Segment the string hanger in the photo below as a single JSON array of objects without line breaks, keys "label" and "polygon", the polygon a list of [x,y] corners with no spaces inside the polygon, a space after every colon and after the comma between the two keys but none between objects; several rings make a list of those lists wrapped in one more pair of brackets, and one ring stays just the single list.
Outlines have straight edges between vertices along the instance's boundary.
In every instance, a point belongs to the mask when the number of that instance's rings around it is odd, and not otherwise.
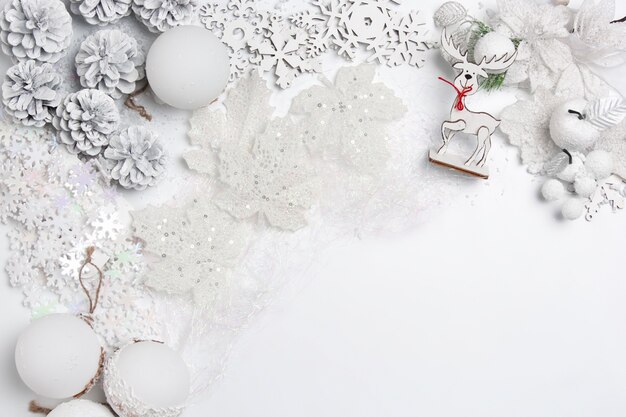
[{"label": "string hanger", "polygon": [[[93,314],[98,304],[101,288],[103,283],[104,275],[101,269],[97,265],[93,263],[92,258],[96,248],[93,246],[89,246],[86,250],[86,258],[84,262],[79,271],[79,280],[80,284],[88,299],[89,303],[89,314]],[[91,265],[97,270],[98,274],[98,283],[96,289],[95,295],[93,299],[84,281],[83,274],[84,270],[87,265]]]}]

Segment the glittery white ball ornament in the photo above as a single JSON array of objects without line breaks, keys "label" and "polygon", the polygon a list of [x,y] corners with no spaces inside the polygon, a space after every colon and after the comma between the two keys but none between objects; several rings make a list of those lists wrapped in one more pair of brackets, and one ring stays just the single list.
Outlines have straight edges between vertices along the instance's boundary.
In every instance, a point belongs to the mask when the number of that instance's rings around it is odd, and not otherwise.
[{"label": "glittery white ball ornament", "polygon": [[59,405],[50,412],[47,417],[115,417],[113,413],[105,405],[90,401],[87,400],[77,399]]},{"label": "glittery white ball ornament", "polygon": [[610,152],[600,150],[596,150],[589,153],[586,158],[585,165],[586,170],[597,180],[603,180],[609,177],[613,172],[615,167],[613,158]]},{"label": "glittery white ball ornament", "polygon": [[555,201],[561,199],[565,195],[566,191],[564,184],[560,181],[555,179],[548,179],[543,185],[541,189],[541,193],[545,200],[550,201]]},{"label": "glittery white ball ornament", "polygon": [[600,137],[601,132],[594,125],[587,121],[584,113],[587,106],[587,101],[583,99],[574,99],[561,104],[554,112],[550,121],[550,132],[552,139],[556,145],[571,152],[582,152],[592,147]]},{"label": "glittery white ball ornament", "polygon": [[582,197],[588,198],[592,196],[592,195],[596,190],[598,185],[595,179],[588,176],[580,176],[575,180],[574,185],[574,189],[577,194]]},{"label": "glittery white ball ornament", "polygon": [[119,350],[107,360],[104,372],[103,387],[108,401],[114,411],[122,417],[178,417],[184,409],[190,392],[190,375],[186,364],[178,353],[160,342],[144,341],[128,345]]},{"label": "glittery white ball ornament", "polygon": [[[479,39],[476,43],[474,49],[474,60],[478,63],[482,62],[483,60],[490,61],[494,59],[499,59],[505,56],[511,57],[516,51],[515,45],[509,38],[497,32],[490,32]],[[496,74],[507,72],[507,69],[502,69],[504,70],[487,71]]]},{"label": "glittery white ball ornament", "polygon": [[228,82],[230,73],[229,55],[226,46],[214,35],[209,31],[199,26],[177,26],[160,35],[153,43],[148,53],[146,61],[146,75],[151,88],[158,98],[167,104],[179,109],[192,110],[208,105],[223,92]]},{"label": "glittery white ball ornament", "polygon": [[15,359],[17,370],[21,378],[30,389],[37,394],[47,398],[60,399],[72,397],[87,392],[93,385],[99,375],[103,359],[103,350],[97,335],[89,325],[78,317],[68,314],[52,314],[39,319],[31,323],[18,339],[15,352]]},{"label": "glittery white ball ornament", "polygon": [[566,201],[563,205],[561,210],[563,218],[570,220],[575,220],[579,218],[583,215],[585,206],[582,200],[575,198],[571,198]]}]

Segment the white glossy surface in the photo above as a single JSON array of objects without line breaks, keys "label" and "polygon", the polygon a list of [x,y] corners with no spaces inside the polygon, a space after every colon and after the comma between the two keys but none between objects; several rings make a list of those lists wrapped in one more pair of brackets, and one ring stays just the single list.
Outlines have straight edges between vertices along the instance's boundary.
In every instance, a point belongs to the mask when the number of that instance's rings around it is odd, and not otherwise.
[{"label": "white glossy surface", "polygon": [[222,42],[209,31],[201,27],[193,26],[180,26],[169,30],[158,37],[153,44],[148,53],[146,63],[146,75],[151,88],[156,95],[164,102],[179,109],[187,109],[192,110],[209,104],[220,95],[225,88],[229,77],[229,60],[227,48]]}]

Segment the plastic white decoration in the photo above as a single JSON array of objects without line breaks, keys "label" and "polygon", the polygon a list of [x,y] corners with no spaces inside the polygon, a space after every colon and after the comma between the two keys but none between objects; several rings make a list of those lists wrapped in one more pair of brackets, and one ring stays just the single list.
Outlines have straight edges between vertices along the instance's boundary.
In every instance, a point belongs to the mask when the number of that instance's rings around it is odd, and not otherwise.
[{"label": "plastic white decoration", "polygon": [[601,99],[590,102],[585,111],[586,120],[600,130],[605,130],[616,126],[626,118],[626,101],[621,98],[609,98],[607,99]]},{"label": "plastic white decoration", "polygon": [[226,213],[217,209],[209,199],[195,200],[189,205],[182,208],[152,207],[133,213],[135,235],[145,242],[147,252],[155,256],[155,262],[151,263],[146,275],[146,285],[169,294],[181,295],[193,292],[195,302],[200,308],[212,309],[220,298],[227,299],[230,286],[230,276],[247,246],[252,231],[244,224],[236,221]]},{"label": "plastic white decoration", "polygon": [[92,387],[100,373],[100,369],[104,360],[104,352],[96,334],[86,322],[75,316],[68,314],[54,314],[39,319],[30,324],[21,334],[18,339],[15,351],[16,366],[20,376],[27,386],[37,394],[48,398],[61,399],[84,394]]},{"label": "plastic white decoration", "polygon": [[73,13],[83,16],[86,22],[92,25],[96,25],[103,26],[117,22],[122,18],[129,15],[131,11],[132,0],[70,0],[70,8]]},{"label": "plastic white decoration", "polygon": [[87,416],[92,417],[114,417],[114,415],[106,405],[87,400],[78,399],[63,403],[54,408],[48,415],[48,417],[83,417]]},{"label": "plastic white decoration", "polygon": [[99,30],[88,37],[82,43],[75,59],[76,67],[82,87],[97,89],[115,98],[120,98],[135,91],[137,82],[144,78],[145,74],[144,69],[145,58],[135,39],[119,30]]},{"label": "plastic white decoration", "polygon": [[62,57],[71,43],[72,33],[71,17],[61,0],[10,0],[0,15],[0,40],[4,52],[8,55],[19,61],[31,59],[38,61],[55,63]]},{"label": "plastic white decoration", "polygon": [[2,88],[2,95],[5,112],[11,116],[14,120],[27,126],[42,127],[46,124],[51,122],[57,107],[61,103],[62,96],[59,90],[62,82],[61,76],[55,71],[52,65],[47,63],[39,64],[33,60],[29,60],[20,63],[8,69]]},{"label": "plastic white decoration", "polygon": [[384,168],[388,159],[388,140],[386,130],[389,123],[402,117],[406,111],[406,107],[385,84],[374,82],[376,71],[376,65],[361,65],[363,66],[342,68],[338,73],[334,84],[324,78],[322,86],[316,86],[304,91],[293,100],[291,114],[306,116],[300,125],[299,130],[303,140],[312,155],[333,159],[339,157],[360,172],[367,173],[377,172]]},{"label": "plastic white decoration", "polygon": [[108,359],[104,371],[103,386],[109,405],[122,417],[132,417],[136,416],[151,417],[178,417],[184,410],[190,391],[190,375],[186,364],[177,352],[161,343],[150,341],[142,341],[125,346],[115,353]]},{"label": "plastic white decoration", "polygon": [[141,22],[153,33],[164,32],[174,27],[182,25],[187,25],[191,23],[199,6],[198,0],[133,0],[132,9],[137,19]]}]

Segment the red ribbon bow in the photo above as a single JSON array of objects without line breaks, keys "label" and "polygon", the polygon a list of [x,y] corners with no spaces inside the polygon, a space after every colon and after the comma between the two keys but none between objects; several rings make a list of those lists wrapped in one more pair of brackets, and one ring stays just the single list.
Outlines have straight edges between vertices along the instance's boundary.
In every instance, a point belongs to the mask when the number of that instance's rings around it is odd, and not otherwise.
[{"label": "red ribbon bow", "polygon": [[468,93],[472,91],[473,87],[466,87],[461,91],[451,82],[447,80],[442,77],[438,77],[438,79],[448,84],[454,88],[456,90],[457,94],[457,100],[455,104],[456,109],[460,111],[464,110],[465,108],[463,101],[463,100],[467,95]]}]

